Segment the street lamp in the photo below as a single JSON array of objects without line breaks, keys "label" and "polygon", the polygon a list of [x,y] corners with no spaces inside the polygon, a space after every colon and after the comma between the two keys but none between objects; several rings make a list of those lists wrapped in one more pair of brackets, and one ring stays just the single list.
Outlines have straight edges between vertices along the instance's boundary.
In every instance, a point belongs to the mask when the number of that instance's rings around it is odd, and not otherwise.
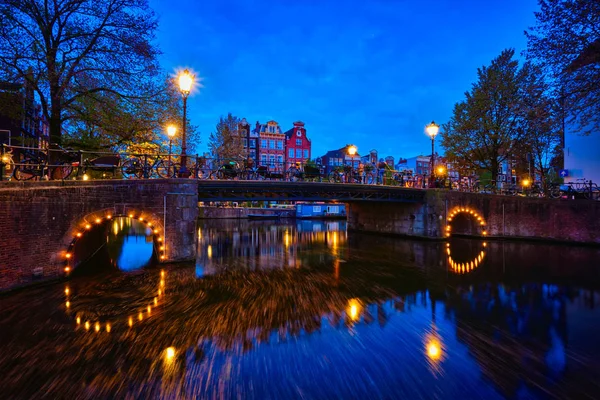
[{"label": "street lamp", "polygon": [[426,130],[427,134],[431,137],[432,145],[431,162],[430,173],[431,171],[430,182],[430,187],[434,186],[435,179],[434,172],[435,162],[434,143],[435,137],[439,131],[439,126],[433,121],[428,125],[426,126]]},{"label": "street lamp", "polygon": [[181,166],[179,172],[179,178],[185,178],[189,177],[189,173],[187,170],[186,139],[186,129],[187,121],[186,117],[187,109],[187,97],[189,96],[193,83],[194,79],[189,70],[185,69],[178,77],[179,88],[182,95],[183,101],[183,126],[182,130],[181,161]]},{"label": "street lamp", "polygon": [[348,175],[349,175],[347,180],[348,182],[346,183],[350,183],[353,181],[353,177],[354,157],[356,155],[357,151],[357,147],[354,145],[348,145],[347,149],[347,153],[351,156],[350,165],[350,171]]},{"label": "street lamp", "polygon": [[175,136],[177,129],[174,125],[169,125],[167,128],[167,132],[169,139],[169,144],[168,165],[168,174],[167,174],[170,178],[171,162],[172,142],[174,136]]}]

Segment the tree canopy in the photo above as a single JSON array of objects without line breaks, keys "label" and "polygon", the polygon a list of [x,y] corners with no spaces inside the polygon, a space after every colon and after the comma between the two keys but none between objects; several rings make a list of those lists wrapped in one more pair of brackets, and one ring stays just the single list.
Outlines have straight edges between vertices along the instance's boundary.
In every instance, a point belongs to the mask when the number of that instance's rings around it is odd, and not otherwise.
[{"label": "tree canopy", "polygon": [[63,123],[74,121],[80,122],[82,109],[99,107],[103,110],[110,106],[114,110],[119,109],[121,113],[133,115],[133,110],[145,101],[154,97],[163,89],[157,79],[159,70],[156,58],[158,51],[151,42],[157,25],[156,19],[146,0],[100,0],[94,1],[68,0],[4,0],[0,5],[0,78],[12,82],[28,79],[28,84],[32,85],[40,101],[43,113],[49,124],[51,141],[61,143]]},{"label": "tree canopy", "polygon": [[219,121],[216,126],[216,131],[210,134],[209,141],[209,147],[213,156],[218,159],[222,160],[229,159],[238,159],[245,154],[243,139],[239,134],[239,129],[240,119],[230,113],[229,113],[226,118],[220,117]]},{"label": "tree canopy", "polygon": [[531,60],[539,64],[549,76],[557,98],[566,111],[567,120],[582,133],[588,133],[600,124],[600,1],[590,0],[539,0],[540,11],[535,13],[536,25],[525,32],[528,40],[527,56]]},{"label": "tree canopy", "polygon": [[444,124],[441,131],[442,145],[445,149],[448,159],[463,169],[490,171],[493,181],[497,179],[498,169],[502,162],[513,154],[515,146],[524,138],[520,119],[521,111],[520,90],[523,79],[523,72],[514,58],[514,49],[504,51],[487,66],[480,67],[477,73],[478,79],[470,91],[465,93],[465,99],[455,104],[452,116],[448,123]]}]

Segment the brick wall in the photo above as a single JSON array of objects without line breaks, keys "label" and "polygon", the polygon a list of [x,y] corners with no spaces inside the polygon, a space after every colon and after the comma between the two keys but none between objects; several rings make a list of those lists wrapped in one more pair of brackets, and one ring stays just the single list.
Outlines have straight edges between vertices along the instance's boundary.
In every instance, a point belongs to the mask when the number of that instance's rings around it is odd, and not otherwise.
[{"label": "brick wall", "polygon": [[158,230],[157,237],[161,236],[165,244],[164,261],[176,261],[194,258],[196,249],[197,185],[195,181],[172,180],[154,180],[83,182],[4,182],[0,184],[0,291],[25,285],[34,281],[64,276],[65,257],[68,247],[80,232],[84,233],[86,224],[105,223],[108,216],[129,215],[141,216]]},{"label": "brick wall", "polygon": [[[354,202],[349,204],[348,227],[354,230],[433,238],[445,238],[447,233],[446,226],[450,224],[452,233],[461,233],[476,236],[485,236],[489,237],[544,240],[591,244],[600,244],[600,202],[596,201],[529,198],[514,196],[487,195],[439,190],[427,190],[424,204],[380,202]],[[468,209],[474,213],[462,213],[449,222],[447,218],[458,209]],[[480,217],[485,225],[479,225],[476,217]],[[461,232],[455,230],[456,225],[460,225]]]}]

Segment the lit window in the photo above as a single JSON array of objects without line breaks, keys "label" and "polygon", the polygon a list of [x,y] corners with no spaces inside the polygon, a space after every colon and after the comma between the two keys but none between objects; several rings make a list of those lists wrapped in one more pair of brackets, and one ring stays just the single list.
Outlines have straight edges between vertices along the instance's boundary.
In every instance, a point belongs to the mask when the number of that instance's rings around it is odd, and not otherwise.
[{"label": "lit window", "polygon": [[267,148],[267,140],[265,139],[261,139],[261,148]]},{"label": "lit window", "polygon": [[298,146],[302,146],[302,139],[296,139],[296,145]]},{"label": "lit window", "polygon": [[294,158],[295,150],[294,148],[290,148],[289,151],[288,155],[290,159],[291,158]]},{"label": "lit window", "polygon": [[269,148],[271,149],[275,149],[275,140],[269,140]]},{"label": "lit window", "polygon": [[306,159],[310,158],[309,157],[309,152],[308,150],[304,150],[303,152],[305,160]]},{"label": "lit window", "polygon": [[296,158],[302,158],[302,150],[300,149],[296,149]]}]

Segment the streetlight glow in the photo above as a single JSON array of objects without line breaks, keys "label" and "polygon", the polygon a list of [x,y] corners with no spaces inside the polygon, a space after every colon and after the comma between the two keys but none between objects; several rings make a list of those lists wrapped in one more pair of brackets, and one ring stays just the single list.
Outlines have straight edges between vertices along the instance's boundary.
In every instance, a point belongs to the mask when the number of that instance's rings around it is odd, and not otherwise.
[{"label": "streetlight glow", "polygon": [[425,129],[427,133],[432,139],[433,140],[438,133],[439,131],[439,125],[438,125],[433,121],[428,125],[427,125]]},{"label": "streetlight glow", "polygon": [[189,70],[186,69],[179,75],[178,79],[179,87],[181,91],[182,92],[188,94],[190,93],[193,83],[193,77],[190,73]]},{"label": "streetlight glow", "polygon": [[167,133],[170,138],[173,138],[175,135],[177,130],[176,126],[172,125],[169,125],[167,128]]},{"label": "streetlight glow", "polygon": [[353,145],[350,145],[348,148],[348,154],[352,156],[354,156],[357,152],[357,147]]}]

